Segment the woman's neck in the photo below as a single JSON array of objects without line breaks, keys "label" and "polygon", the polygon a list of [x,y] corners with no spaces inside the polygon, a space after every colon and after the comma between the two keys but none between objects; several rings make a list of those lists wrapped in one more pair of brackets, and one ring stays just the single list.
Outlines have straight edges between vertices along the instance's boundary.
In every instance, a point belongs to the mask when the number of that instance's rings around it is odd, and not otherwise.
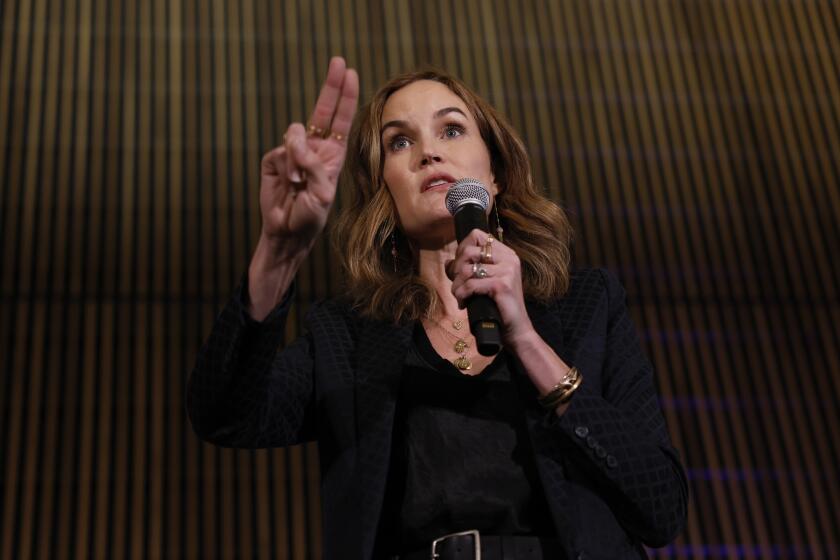
[{"label": "woman's neck", "polygon": [[446,273],[446,264],[454,259],[458,241],[453,240],[439,247],[422,247],[417,249],[419,273],[420,277],[435,290],[441,301],[442,307],[436,317],[429,317],[433,321],[438,321],[444,318],[457,319],[466,319],[466,310],[459,309],[457,301],[451,291],[452,281]]}]

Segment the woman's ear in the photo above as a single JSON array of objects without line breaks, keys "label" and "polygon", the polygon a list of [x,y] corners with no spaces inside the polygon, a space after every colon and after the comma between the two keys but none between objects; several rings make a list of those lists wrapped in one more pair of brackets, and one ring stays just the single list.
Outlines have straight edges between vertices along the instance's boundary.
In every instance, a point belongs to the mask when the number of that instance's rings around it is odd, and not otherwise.
[{"label": "woman's ear", "polygon": [[500,190],[495,178],[495,174],[491,172],[491,179],[492,181],[489,187],[490,188],[490,192],[493,196],[494,198],[499,194]]}]

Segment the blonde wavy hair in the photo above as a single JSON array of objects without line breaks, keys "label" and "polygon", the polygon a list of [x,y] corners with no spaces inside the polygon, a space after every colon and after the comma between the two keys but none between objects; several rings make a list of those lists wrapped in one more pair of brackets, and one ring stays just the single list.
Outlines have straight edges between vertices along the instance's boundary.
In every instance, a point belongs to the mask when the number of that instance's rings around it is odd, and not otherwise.
[{"label": "blonde wavy hair", "polygon": [[[557,205],[542,195],[534,183],[529,159],[522,141],[514,130],[494,108],[458,79],[437,69],[424,69],[395,77],[379,89],[355,118],[348,140],[348,153],[341,179],[342,208],[333,226],[331,239],[346,275],[347,295],[363,316],[397,323],[435,316],[441,303],[434,289],[420,278],[408,240],[399,231],[395,206],[382,177],[384,159],[380,131],[384,106],[394,92],[416,81],[431,80],[445,85],[464,102],[471,111],[490,154],[492,172],[500,191],[495,199],[496,209],[504,231],[504,243],[516,252],[521,262],[523,289],[526,298],[544,303],[564,295],[570,283],[570,248],[572,229],[565,212]],[[397,254],[392,256],[392,235],[395,235]]]}]

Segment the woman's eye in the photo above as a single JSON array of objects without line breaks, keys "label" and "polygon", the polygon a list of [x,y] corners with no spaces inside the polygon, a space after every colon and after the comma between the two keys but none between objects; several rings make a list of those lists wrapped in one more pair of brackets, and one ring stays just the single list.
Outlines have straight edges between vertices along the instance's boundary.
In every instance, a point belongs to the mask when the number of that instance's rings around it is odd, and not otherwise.
[{"label": "woman's eye", "polygon": [[459,125],[447,125],[444,131],[444,135],[449,138],[453,138],[459,136],[464,133],[463,127]]},{"label": "woman's eye", "polygon": [[397,136],[390,140],[388,146],[391,151],[398,151],[408,147],[409,143],[408,139],[403,136]]}]

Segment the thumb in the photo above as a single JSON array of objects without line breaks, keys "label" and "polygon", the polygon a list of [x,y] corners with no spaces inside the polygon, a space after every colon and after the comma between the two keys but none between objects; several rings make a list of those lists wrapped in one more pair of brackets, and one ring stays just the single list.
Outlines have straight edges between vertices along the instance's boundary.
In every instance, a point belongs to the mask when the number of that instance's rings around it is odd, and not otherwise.
[{"label": "thumb", "polygon": [[451,260],[447,260],[444,264],[445,272],[447,276],[450,280],[454,280],[454,276],[455,276],[454,272],[453,267],[455,260],[453,259],[449,259]]},{"label": "thumb", "polygon": [[330,202],[334,193],[335,187],[330,180],[323,162],[317,153],[309,147],[308,143],[303,139],[297,139],[290,144],[294,159],[300,168],[304,169],[308,178],[307,185],[308,189],[323,200]]}]

